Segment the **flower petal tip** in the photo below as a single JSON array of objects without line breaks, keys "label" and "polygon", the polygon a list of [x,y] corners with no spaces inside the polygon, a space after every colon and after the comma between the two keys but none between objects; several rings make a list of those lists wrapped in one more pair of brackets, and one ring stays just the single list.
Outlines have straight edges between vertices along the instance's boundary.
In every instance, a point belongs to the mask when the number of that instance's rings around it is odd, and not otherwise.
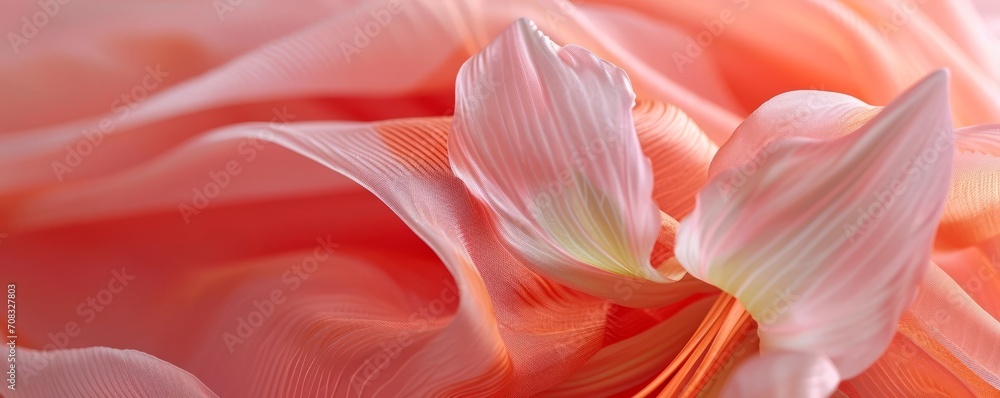
[{"label": "flower petal tip", "polygon": [[[894,335],[897,321],[914,296],[928,264],[934,233],[949,188],[953,139],[947,91],[948,72],[940,69],[921,80],[859,128],[830,108],[808,109],[822,117],[818,124],[839,133],[787,138],[776,142],[752,169],[732,168],[717,175],[700,194],[696,211],[680,225],[676,253],[687,271],[737,297],[760,324],[761,351],[813,351],[828,356],[843,377],[854,377],[875,361]],[[761,134],[766,132],[737,130],[742,134]],[[860,327],[868,331],[863,334],[849,334]],[[762,117],[783,117],[766,111]]]},{"label": "flower petal tip", "polygon": [[483,202],[498,221],[498,229],[513,249],[554,279],[604,297],[593,284],[606,283],[610,275],[659,281],[667,281],[648,262],[661,225],[659,211],[652,197],[652,169],[640,146],[632,117],[634,94],[625,72],[577,45],[560,47],[540,32],[531,20],[519,19],[494,41],[463,65],[458,75],[455,114],[449,152],[452,168],[473,195]]}]

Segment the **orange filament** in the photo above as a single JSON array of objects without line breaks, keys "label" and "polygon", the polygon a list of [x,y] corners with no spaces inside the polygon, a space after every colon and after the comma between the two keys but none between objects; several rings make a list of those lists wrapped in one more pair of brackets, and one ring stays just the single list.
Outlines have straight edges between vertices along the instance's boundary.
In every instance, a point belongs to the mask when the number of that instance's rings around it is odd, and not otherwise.
[{"label": "orange filament", "polygon": [[748,335],[755,330],[756,324],[738,301],[730,295],[723,293],[718,298],[695,333],[682,350],[666,368],[634,397],[639,398],[647,397],[659,390],[657,397],[692,397],[697,395],[712,379]]}]

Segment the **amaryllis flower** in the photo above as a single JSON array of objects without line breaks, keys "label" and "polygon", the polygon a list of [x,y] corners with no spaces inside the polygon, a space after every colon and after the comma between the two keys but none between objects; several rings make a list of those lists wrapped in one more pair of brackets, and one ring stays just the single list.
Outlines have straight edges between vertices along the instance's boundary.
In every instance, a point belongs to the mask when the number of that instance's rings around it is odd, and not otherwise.
[{"label": "amaryllis flower", "polygon": [[[718,1],[680,4],[516,0],[512,2],[302,2],[301,7],[245,2],[107,5],[137,18],[84,25],[95,6],[55,3],[49,38],[17,29],[10,56],[0,66],[7,76],[61,75],[27,95],[19,79],[0,80],[8,121],[1,129],[0,196],[0,263],[12,307],[7,321],[15,367],[2,396],[216,397],[557,396],[994,396],[1000,392],[1000,192],[1000,124],[1000,95],[996,37],[988,36],[989,3]],[[101,47],[111,62],[94,62],[57,38],[70,34]],[[106,109],[77,97],[109,97]]]}]

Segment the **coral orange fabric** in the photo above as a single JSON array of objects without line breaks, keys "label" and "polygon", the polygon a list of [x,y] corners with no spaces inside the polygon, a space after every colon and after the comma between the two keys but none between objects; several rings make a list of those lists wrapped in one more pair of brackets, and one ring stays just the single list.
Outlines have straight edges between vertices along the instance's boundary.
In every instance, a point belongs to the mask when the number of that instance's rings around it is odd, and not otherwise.
[{"label": "coral orange fabric", "polygon": [[98,397],[693,396],[1000,396],[1000,161],[1000,12],[991,1],[864,1],[716,0],[698,2],[533,0],[179,1],[54,0],[6,4],[0,20],[8,42],[0,60],[0,282],[8,285],[11,373],[0,395],[7,397]]}]

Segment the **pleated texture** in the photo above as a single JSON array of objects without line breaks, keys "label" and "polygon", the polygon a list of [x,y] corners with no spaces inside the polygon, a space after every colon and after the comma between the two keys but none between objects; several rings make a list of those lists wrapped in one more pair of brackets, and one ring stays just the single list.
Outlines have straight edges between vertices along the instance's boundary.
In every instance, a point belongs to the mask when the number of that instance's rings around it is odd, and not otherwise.
[{"label": "pleated texture", "polygon": [[458,75],[456,115],[449,140],[452,168],[473,194],[489,208],[509,246],[546,276],[599,296],[604,288],[587,286],[611,279],[603,273],[658,282],[680,279],[684,272],[675,264],[659,272],[649,261],[662,221],[652,196],[653,175],[650,163],[641,150],[632,117],[634,97],[627,77],[622,70],[575,45],[561,48],[540,33],[532,22],[522,18],[463,66]]},{"label": "pleated texture", "polygon": [[[492,395],[625,396],[666,385],[692,395],[684,383],[657,379],[667,367],[699,384],[725,354],[714,337],[731,333],[716,322],[698,326],[719,290],[688,275],[670,285],[606,272],[587,282],[556,280],[511,251],[507,239],[496,234],[495,216],[451,172],[447,151],[454,109],[458,68],[519,18],[529,17],[564,50],[579,44],[626,73],[639,101],[631,113],[640,147],[649,160],[658,224],[649,264],[658,271],[679,268],[673,254],[678,222],[694,210],[696,192],[712,177],[742,166],[745,174],[761,174],[768,146],[776,137],[846,137],[876,117],[879,108],[934,69],[950,68],[952,121],[957,127],[998,122],[998,10],[994,1],[794,1],[790,0],[673,2],[604,0],[406,1],[397,9],[378,1],[244,2],[220,14],[219,3],[76,0],[62,6],[27,44],[0,50],[0,203],[0,273],[18,282],[24,309],[19,315],[22,358],[50,358],[49,374],[21,378],[23,396],[297,396]],[[884,354],[866,371],[842,383],[837,396],[996,396],[997,266],[995,127],[980,126],[956,131],[953,180],[935,244],[934,262]],[[36,2],[10,2],[0,17],[3,33],[23,34],[24,21],[47,7]],[[105,296],[115,272],[136,276],[120,293]],[[81,334],[61,340],[68,321],[79,323]],[[707,393],[716,393],[730,370],[723,367]],[[427,118],[374,123],[330,122],[381,120],[417,116]],[[750,112],[766,102],[776,117]],[[787,90],[835,90],[812,97]],[[466,94],[478,96],[493,86],[474,86]],[[750,187],[730,174],[729,186]],[[788,179],[813,182],[822,173]],[[95,136],[106,119],[112,129]],[[89,298],[112,300],[89,307]],[[567,286],[587,286],[591,295]]]},{"label": "pleated texture", "polygon": [[[6,203],[20,211],[4,214],[4,229],[11,232],[0,261],[35,266],[69,277],[45,282],[62,293],[49,306],[24,319],[26,334],[45,340],[45,331],[63,328],[66,319],[77,319],[76,306],[121,267],[136,280],[83,327],[87,331],[71,341],[70,347],[105,345],[138,349],[186,369],[221,396],[391,396],[403,394],[528,396],[555,386],[584,366],[626,373],[619,379],[580,379],[574,391],[624,391],[654,370],[656,361],[634,370],[606,354],[586,365],[605,345],[608,334],[627,347],[632,339],[658,341],[666,353],[676,349],[704,309],[684,299],[714,292],[713,288],[689,277],[672,284],[613,283],[607,287],[623,304],[651,306],[681,303],[674,310],[621,323],[606,321],[612,304],[550,282],[510,255],[484,209],[449,170],[447,140],[449,117],[365,124],[355,123],[247,124],[209,131],[159,156],[155,147],[142,154],[151,160],[106,176],[4,196]],[[193,203],[193,192],[229,178],[203,208]],[[12,270],[12,277],[28,286],[50,278],[27,267]],[[644,331],[675,315],[680,316],[671,334],[658,336]],[[654,245],[653,258],[672,258],[672,240]],[[67,250],[40,260],[37,251],[56,243]],[[106,381],[105,389],[134,382],[127,374]],[[663,145],[661,133],[643,132],[652,146]],[[239,164],[239,173],[218,177],[231,161]],[[40,301],[43,291],[24,291],[25,301]],[[98,238],[116,245],[96,245],[80,236]],[[393,236],[391,253],[382,249],[386,236]],[[178,210],[181,204],[192,206],[192,214]]]},{"label": "pleated texture", "polygon": [[4,388],[3,395],[11,398],[50,397],[96,397],[119,398],[135,397],[152,398],[185,397],[214,398],[219,397],[188,372],[147,354],[131,350],[118,350],[105,347],[88,348],[51,351],[39,351],[23,348],[18,348],[16,357],[17,375],[21,380],[13,390]]},{"label": "pleated texture", "polygon": [[[774,141],[770,157],[751,173],[737,167],[718,174],[701,193],[696,211],[681,223],[676,250],[681,263],[695,277],[709,282],[738,298],[758,322],[762,353],[778,350],[814,353],[829,356],[844,379],[857,375],[877,359],[889,344],[900,316],[909,305],[927,267],[935,227],[943,207],[949,181],[953,144],[947,97],[947,73],[936,72],[917,85],[852,134],[829,140],[794,138]],[[746,180],[742,185],[729,183],[736,173],[743,173]],[[766,115],[770,110],[767,104],[756,112]]]}]

